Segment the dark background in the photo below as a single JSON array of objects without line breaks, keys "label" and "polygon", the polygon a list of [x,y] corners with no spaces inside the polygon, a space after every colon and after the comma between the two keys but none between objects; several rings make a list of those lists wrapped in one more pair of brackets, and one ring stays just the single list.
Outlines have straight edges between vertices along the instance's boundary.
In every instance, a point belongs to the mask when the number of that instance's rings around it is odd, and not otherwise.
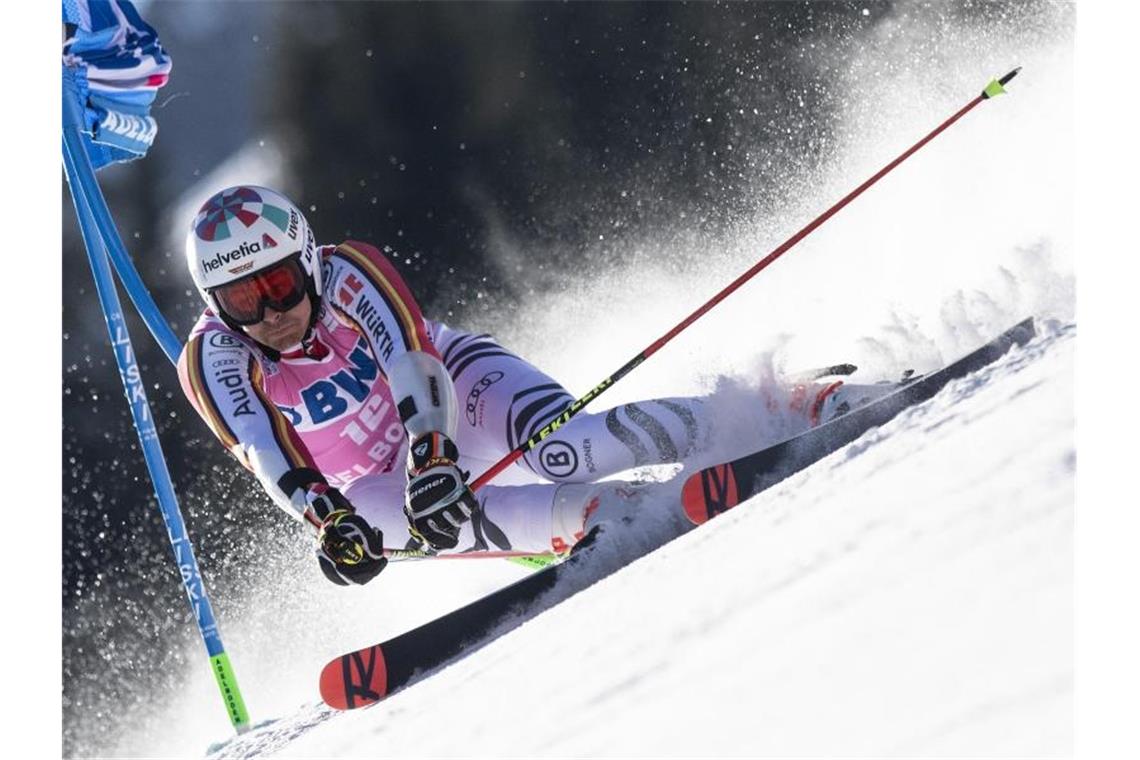
[{"label": "dark background", "polygon": [[[600,276],[626,255],[614,230],[665,227],[682,215],[694,230],[722,230],[777,203],[788,170],[822,167],[831,159],[833,115],[844,94],[835,90],[828,65],[842,66],[842,52],[899,10],[893,3],[231,3],[156,2],[142,8],[174,60],[172,76],[153,109],[161,130],[147,159],[105,170],[99,175],[124,241],[176,334],[184,335],[203,308],[184,268],[180,241],[189,218],[174,218],[170,209],[208,173],[241,149],[266,138],[283,148],[284,191],[303,207],[323,244],[353,237],[388,247],[427,314],[477,328],[483,309],[506,308],[522,286],[489,264],[489,251],[505,238],[524,253],[527,288],[543,287],[542,272]],[[106,336],[67,190],[63,186],[63,638],[65,714],[109,715],[149,697],[145,685],[156,669],[175,667],[185,648],[173,644],[195,636]],[[220,619],[241,603],[241,587],[259,572],[259,553],[277,548],[304,557],[301,528],[284,519],[215,441],[182,397],[173,368],[127,305],[134,342],[175,484]],[[961,3],[944,12],[984,20],[1009,6]],[[197,188],[199,202],[219,187]]]}]

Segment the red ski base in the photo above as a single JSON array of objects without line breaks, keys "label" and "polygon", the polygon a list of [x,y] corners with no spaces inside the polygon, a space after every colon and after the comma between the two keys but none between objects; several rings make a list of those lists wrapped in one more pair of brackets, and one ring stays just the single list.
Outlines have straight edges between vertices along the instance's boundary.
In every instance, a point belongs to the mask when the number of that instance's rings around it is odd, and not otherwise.
[{"label": "red ski base", "polygon": [[319,683],[321,696],[325,703],[336,709],[345,710],[365,706],[382,700],[387,694],[387,667],[381,646],[377,645],[344,655],[328,663],[322,670]]},{"label": "red ski base", "polygon": [[694,525],[701,525],[720,513],[737,505],[741,500],[733,464],[729,462],[704,469],[688,478],[684,484],[681,496],[682,504],[686,515]]}]

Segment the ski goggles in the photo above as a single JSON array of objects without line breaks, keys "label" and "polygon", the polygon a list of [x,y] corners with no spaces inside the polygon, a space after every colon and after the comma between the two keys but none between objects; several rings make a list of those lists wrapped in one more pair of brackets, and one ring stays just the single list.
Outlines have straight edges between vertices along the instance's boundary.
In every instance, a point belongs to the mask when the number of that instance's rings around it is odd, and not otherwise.
[{"label": "ski goggles", "polygon": [[300,252],[271,266],[229,283],[217,287],[210,291],[220,309],[236,324],[246,326],[257,324],[264,319],[267,306],[279,312],[285,312],[297,306],[306,295],[306,278],[299,261]]}]

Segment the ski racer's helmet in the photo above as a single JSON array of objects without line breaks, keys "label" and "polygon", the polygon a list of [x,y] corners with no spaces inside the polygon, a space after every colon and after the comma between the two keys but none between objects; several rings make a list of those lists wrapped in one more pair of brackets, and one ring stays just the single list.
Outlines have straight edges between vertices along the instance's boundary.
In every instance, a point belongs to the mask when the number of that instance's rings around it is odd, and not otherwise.
[{"label": "ski racer's helmet", "polygon": [[[315,321],[323,286],[321,267],[313,233],[303,214],[291,201],[275,191],[261,186],[239,185],[222,190],[207,200],[192,221],[186,242],[187,264],[198,292],[210,308],[232,329],[240,329],[242,322],[233,318],[218,300],[217,291],[221,286],[247,279],[288,259],[296,260],[304,280],[304,287],[312,301],[313,313],[311,324]],[[257,303],[259,314],[263,314],[264,304]]]}]

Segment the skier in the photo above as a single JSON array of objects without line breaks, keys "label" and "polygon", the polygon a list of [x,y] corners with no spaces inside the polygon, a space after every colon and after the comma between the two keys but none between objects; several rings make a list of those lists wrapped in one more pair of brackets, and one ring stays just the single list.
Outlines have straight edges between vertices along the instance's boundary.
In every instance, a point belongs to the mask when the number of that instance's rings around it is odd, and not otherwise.
[{"label": "skier", "polygon": [[[694,461],[717,451],[717,437],[725,426],[702,398],[674,398],[627,404],[598,413],[582,412],[519,461],[521,470],[473,493],[466,484],[470,472],[481,472],[523,442],[574,399],[559,383],[484,334],[471,334],[426,318],[392,263],[373,246],[355,241],[319,246],[302,212],[283,195],[264,187],[245,185],[224,189],[207,200],[191,223],[186,245],[187,263],[207,308],[192,329],[178,365],[183,391],[217,438],[253,474],[276,505],[316,528],[318,561],[326,577],[340,585],[367,583],[386,566],[385,546],[447,554],[476,551],[535,553],[568,550],[630,492],[619,482],[596,483],[615,473],[650,464]],[[801,387],[791,405],[796,429],[783,429],[784,437],[845,410],[874,387],[832,383]]]}]

